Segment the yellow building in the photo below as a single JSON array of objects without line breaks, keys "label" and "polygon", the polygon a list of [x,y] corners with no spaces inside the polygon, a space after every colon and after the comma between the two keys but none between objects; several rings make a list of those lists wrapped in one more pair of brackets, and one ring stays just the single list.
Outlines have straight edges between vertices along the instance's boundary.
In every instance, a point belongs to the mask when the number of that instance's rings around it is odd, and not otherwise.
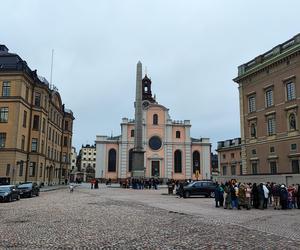
[{"label": "yellow building", "polygon": [[10,53],[5,45],[0,45],[0,183],[18,183],[26,181],[31,181],[46,185],[51,185],[64,183],[68,176],[71,155],[73,122],[74,118],[72,111],[65,109],[60,96],[56,88],[48,83],[46,79],[37,75],[37,70],[32,71],[28,66],[27,63],[16,54]]}]

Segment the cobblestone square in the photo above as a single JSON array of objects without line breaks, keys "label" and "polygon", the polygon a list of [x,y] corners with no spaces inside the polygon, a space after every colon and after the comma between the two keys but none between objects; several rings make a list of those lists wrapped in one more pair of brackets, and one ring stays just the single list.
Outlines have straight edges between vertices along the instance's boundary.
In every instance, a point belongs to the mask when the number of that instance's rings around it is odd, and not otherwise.
[{"label": "cobblestone square", "polygon": [[300,210],[295,209],[283,211],[270,208],[266,210],[226,210],[219,208],[214,208],[214,199],[202,198],[180,199],[175,196],[167,196],[167,189],[151,190],[134,190],[115,188],[107,188],[101,185],[99,190],[91,190],[86,184],[76,188],[74,193],[69,193],[67,189],[62,189],[41,193],[40,197],[25,199],[16,202],[0,204],[0,249],[7,249],[156,249],[300,249]]}]

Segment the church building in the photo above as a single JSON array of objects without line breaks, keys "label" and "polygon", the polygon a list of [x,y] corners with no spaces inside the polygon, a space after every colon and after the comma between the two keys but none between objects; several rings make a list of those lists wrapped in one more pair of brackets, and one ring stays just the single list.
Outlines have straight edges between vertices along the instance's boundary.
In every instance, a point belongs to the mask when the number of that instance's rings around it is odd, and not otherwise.
[{"label": "church building", "polygon": [[[153,97],[151,89],[151,80],[146,74],[141,81],[142,87],[142,142],[144,153],[144,178],[175,179],[175,180],[194,179],[211,179],[211,160],[210,162],[211,145],[208,138],[192,138],[190,135],[191,124],[189,120],[180,121],[176,120],[172,120],[169,114],[169,109],[157,102],[155,96]],[[96,178],[119,180],[132,177],[132,170],[133,152],[135,144],[135,119],[123,118],[121,124],[121,135],[115,137],[109,136],[96,136]]]}]

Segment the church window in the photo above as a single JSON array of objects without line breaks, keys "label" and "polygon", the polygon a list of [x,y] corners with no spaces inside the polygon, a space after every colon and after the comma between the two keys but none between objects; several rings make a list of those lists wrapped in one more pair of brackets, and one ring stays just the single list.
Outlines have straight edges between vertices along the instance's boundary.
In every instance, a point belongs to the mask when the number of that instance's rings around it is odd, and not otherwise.
[{"label": "church window", "polygon": [[132,128],[131,133],[131,137],[134,137],[134,130]]},{"label": "church window", "polygon": [[130,173],[132,170],[132,161],[133,155],[132,157],[133,153],[133,149],[130,149],[129,151],[129,155],[128,160],[129,158],[128,165],[128,169]]},{"label": "church window", "polygon": [[180,131],[176,131],[176,138],[180,138]]},{"label": "church window", "polygon": [[193,172],[195,175],[196,171],[199,171],[200,174],[200,153],[198,151],[194,151],[193,154]]},{"label": "church window", "polygon": [[153,125],[158,125],[158,116],[159,115],[155,114],[153,116]]},{"label": "church window", "polygon": [[159,150],[161,148],[162,144],[162,143],[161,139],[157,136],[154,136],[150,138],[149,141],[149,147],[153,150]]},{"label": "church window", "polygon": [[177,173],[182,173],[182,154],[180,150],[176,150],[174,154],[174,172]]},{"label": "church window", "polygon": [[108,172],[116,172],[116,151],[115,149],[111,149],[109,150],[108,161]]}]

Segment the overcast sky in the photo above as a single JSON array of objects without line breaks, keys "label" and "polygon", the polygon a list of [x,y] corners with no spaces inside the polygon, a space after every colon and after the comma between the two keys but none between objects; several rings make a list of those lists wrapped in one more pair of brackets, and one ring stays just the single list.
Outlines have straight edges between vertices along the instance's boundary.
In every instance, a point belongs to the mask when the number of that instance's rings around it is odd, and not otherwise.
[{"label": "overcast sky", "polygon": [[80,144],[94,143],[96,135],[120,135],[120,123],[122,117],[134,118],[135,74],[137,60],[141,60],[152,80],[152,92],[156,94],[158,102],[170,109],[171,118],[175,120],[190,119],[192,124],[191,137],[210,137],[215,150],[217,141],[240,137],[238,91],[237,86],[232,80],[237,74],[237,67],[299,33],[300,14],[300,1],[253,0],[249,1],[227,0],[220,1],[186,0],[114,0],[76,1],[32,0],[23,1],[1,1],[0,30],[0,44],[5,44],[12,52],[17,53],[28,63],[32,70],[37,69],[39,74],[50,80],[51,52],[54,48],[53,83],[57,86],[64,102],[74,113],[75,118],[73,143],[79,150]]}]

